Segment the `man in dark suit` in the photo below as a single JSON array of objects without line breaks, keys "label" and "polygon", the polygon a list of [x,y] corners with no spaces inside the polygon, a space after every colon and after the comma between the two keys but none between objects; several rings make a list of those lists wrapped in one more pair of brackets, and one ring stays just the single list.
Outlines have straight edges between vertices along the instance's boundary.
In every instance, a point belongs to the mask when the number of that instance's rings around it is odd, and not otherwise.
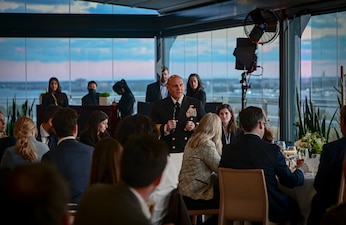
[{"label": "man in dark suit", "polygon": [[168,79],[167,86],[170,96],[157,102],[153,106],[151,116],[155,123],[160,125],[160,138],[166,142],[170,147],[170,153],[176,153],[183,152],[186,144],[188,140],[200,119],[205,115],[205,112],[200,101],[198,100],[184,95],[184,83],[182,78],[177,75],[173,75]]},{"label": "man in dark suit", "polygon": [[146,94],[146,102],[154,102],[167,97],[168,96],[168,92],[167,87],[166,87],[169,76],[169,72],[167,67],[164,66],[161,72],[161,75],[157,81],[148,85],[147,87]]},{"label": "man in dark suit", "polygon": [[52,149],[57,146],[57,143],[58,139],[55,132],[52,121],[55,114],[58,110],[58,109],[62,107],[55,105],[51,104],[53,105],[50,105],[44,110],[43,121],[39,127],[38,132],[38,134],[36,138],[37,140],[48,145],[49,149]]},{"label": "man in dark suit", "polygon": [[162,174],[167,162],[168,146],[162,141],[157,139],[156,135],[142,135],[138,136],[132,136],[124,146],[124,150],[121,160],[121,174],[122,182],[116,185],[102,184],[92,185],[84,194],[79,204],[76,216],[74,221],[74,225],[105,225],[109,224],[134,225],[151,225],[151,215],[147,201],[149,195],[153,192],[160,182]]},{"label": "man in dark suit", "polygon": [[343,106],[340,113],[341,117],[340,124],[343,137],[337,140],[324,145],[321,153],[320,160],[319,168],[314,181],[314,187],[317,193],[315,195],[312,201],[311,207],[311,211],[307,223],[308,225],[312,225],[319,224],[322,217],[328,208],[336,204],[337,204],[342,171],[342,167],[346,148],[346,106]]},{"label": "man in dark suit", "polygon": [[293,172],[292,173],[286,164],[285,159],[278,146],[262,140],[265,130],[265,119],[261,108],[250,106],[241,111],[239,115],[240,123],[245,134],[237,141],[224,147],[219,166],[224,167],[238,169],[263,169],[265,176],[269,202],[269,221],[276,223],[283,223],[290,220],[292,224],[297,224],[299,219],[300,214],[298,205],[291,199],[280,191],[278,187],[278,181],[283,185],[292,188],[303,184],[304,180],[304,174],[308,169],[306,164],[302,164],[301,167]]},{"label": "man in dark suit", "polygon": [[42,161],[50,162],[56,165],[58,169],[68,182],[70,190],[72,203],[78,203],[82,194],[83,194],[88,185],[89,177],[89,173],[93,151],[92,147],[79,142],[76,139],[78,128],[77,122],[78,120],[78,116],[76,111],[70,108],[60,108],[54,116],[52,122],[58,138],[58,145],[43,155]]},{"label": "man in dark suit", "polygon": [[99,93],[95,91],[97,91],[97,83],[94,81],[89,81],[88,84],[88,94],[82,97],[82,105],[99,105]]}]

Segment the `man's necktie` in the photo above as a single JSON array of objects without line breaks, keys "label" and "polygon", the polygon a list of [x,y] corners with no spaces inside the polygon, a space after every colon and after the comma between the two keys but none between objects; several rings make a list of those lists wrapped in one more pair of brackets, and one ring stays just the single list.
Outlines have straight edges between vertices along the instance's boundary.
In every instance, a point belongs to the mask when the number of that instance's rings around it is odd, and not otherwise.
[{"label": "man's necktie", "polygon": [[47,137],[48,141],[48,144],[47,142],[49,149],[52,149],[54,146],[54,137],[50,135],[50,136]]},{"label": "man's necktie", "polygon": [[173,118],[175,120],[176,120],[179,114],[180,109],[180,105],[179,102],[176,102],[174,107]]}]

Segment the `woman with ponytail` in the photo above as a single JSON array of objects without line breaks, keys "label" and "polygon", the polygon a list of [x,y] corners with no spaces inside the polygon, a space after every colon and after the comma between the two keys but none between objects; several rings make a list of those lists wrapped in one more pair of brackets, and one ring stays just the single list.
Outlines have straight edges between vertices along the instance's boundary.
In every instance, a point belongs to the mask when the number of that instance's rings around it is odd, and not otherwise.
[{"label": "woman with ponytail", "polygon": [[40,162],[43,154],[47,152],[49,149],[47,145],[41,142],[38,142],[35,138],[36,132],[36,128],[33,120],[27,117],[23,116],[23,117],[18,118],[14,125],[14,129],[13,132],[16,139],[16,143],[14,146],[8,147],[5,151],[0,164],[1,167],[6,167],[12,169],[16,167],[16,166],[33,163]]}]

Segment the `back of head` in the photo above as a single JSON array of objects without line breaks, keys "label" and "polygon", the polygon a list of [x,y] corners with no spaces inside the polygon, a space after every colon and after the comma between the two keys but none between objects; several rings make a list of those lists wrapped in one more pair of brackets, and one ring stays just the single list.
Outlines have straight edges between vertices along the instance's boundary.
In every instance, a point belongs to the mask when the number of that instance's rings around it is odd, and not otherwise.
[{"label": "back of head", "polygon": [[94,149],[93,153],[89,184],[98,183],[104,183],[115,184],[119,182],[120,178],[120,162],[123,152],[123,148],[118,141],[112,138],[105,138],[99,141],[98,141]]},{"label": "back of head", "polygon": [[155,124],[153,120],[149,117],[145,115],[141,114],[136,114],[127,117],[120,121],[120,122],[117,126],[117,131],[116,129],[115,137],[120,143],[124,145],[129,138],[130,136],[137,135],[145,135],[143,134],[154,135],[157,139],[159,136],[159,134]]},{"label": "back of head", "polygon": [[261,108],[253,106],[250,106],[244,109],[239,113],[239,117],[241,126],[245,131],[249,132],[256,128],[259,121],[263,120],[264,118],[263,112]]},{"label": "back of head", "polygon": [[129,139],[124,147],[124,150],[121,162],[121,177],[124,182],[131,187],[137,188],[141,188],[145,187],[149,185],[157,179],[162,173],[164,169],[167,162],[167,157],[169,149],[167,145],[163,141],[159,140],[152,135],[142,135],[140,136],[134,136]]},{"label": "back of head", "polygon": [[30,141],[29,137],[34,135],[36,128],[35,124],[31,118],[24,116],[23,117],[19,117],[16,121],[14,125],[13,133],[17,140],[16,142],[16,146],[19,153],[23,158],[31,162],[35,162],[37,160],[37,156],[36,149],[35,145]]},{"label": "back of head", "polygon": [[46,123],[50,120],[49,119],[53,118],[56,113],[57,112],[60,107],[61,109],[61,107],[54,104],[50,104],[52,105],[47,106],[44,111],[43,122]]},{"label": "back of head", "polygon": [[74,109],[68,108],[60,108],[56,113],[53,118],[52,123],[58,137],[60,137],[73,136],[75,127],[77,125],[78,121],[78,117],[77,113]]},{"label": "back of head", "polygon": [[213,113],[206,113],[200,121],[199,124],[192,135],[187,144],[190,147],[194,148],[204,144],[207,140],[211,140],[216,144],[217,148],[217,150],[221,153],[222,142],[221,141],[222,129],[222,125],[221,120],[217,114]]},{"label": "back of head", "polygon": [[33,164],[17,167],[12,171],[1,177],[0,184],[0,208],[2,215],[2,222],[7,221],[11,224],[42,225],[59,225],[63,224],[67,214],[67,204],[69,200],[69,194],[67,184],[56,168],[49,164],[40,163],[38,164]]},{"label": "back of head", "polygon": [[127,82],[123,79],[121,79],[121,80],[117,82],[113,85],[113,89],[116,93],[120,95],[121,93],[122,95],[121,91],[123,88],[125,92],[128,93],[132,93],[130,89],[127,84]]}]

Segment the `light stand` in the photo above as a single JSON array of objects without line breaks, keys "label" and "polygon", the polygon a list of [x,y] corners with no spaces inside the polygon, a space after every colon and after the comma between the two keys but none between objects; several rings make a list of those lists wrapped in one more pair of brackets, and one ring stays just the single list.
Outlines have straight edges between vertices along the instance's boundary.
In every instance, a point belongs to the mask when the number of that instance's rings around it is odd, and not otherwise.
[{"label": "light stand", "polygon": [[241,80],[240,80],[242,91],[242,109],[241,107],[242,111],[246,106],[246,93],[249,88],[251,88],[250,83],[249,85],[246,77],[248,73],[247,70],[243,70],[245,71],[241,74]]}]

